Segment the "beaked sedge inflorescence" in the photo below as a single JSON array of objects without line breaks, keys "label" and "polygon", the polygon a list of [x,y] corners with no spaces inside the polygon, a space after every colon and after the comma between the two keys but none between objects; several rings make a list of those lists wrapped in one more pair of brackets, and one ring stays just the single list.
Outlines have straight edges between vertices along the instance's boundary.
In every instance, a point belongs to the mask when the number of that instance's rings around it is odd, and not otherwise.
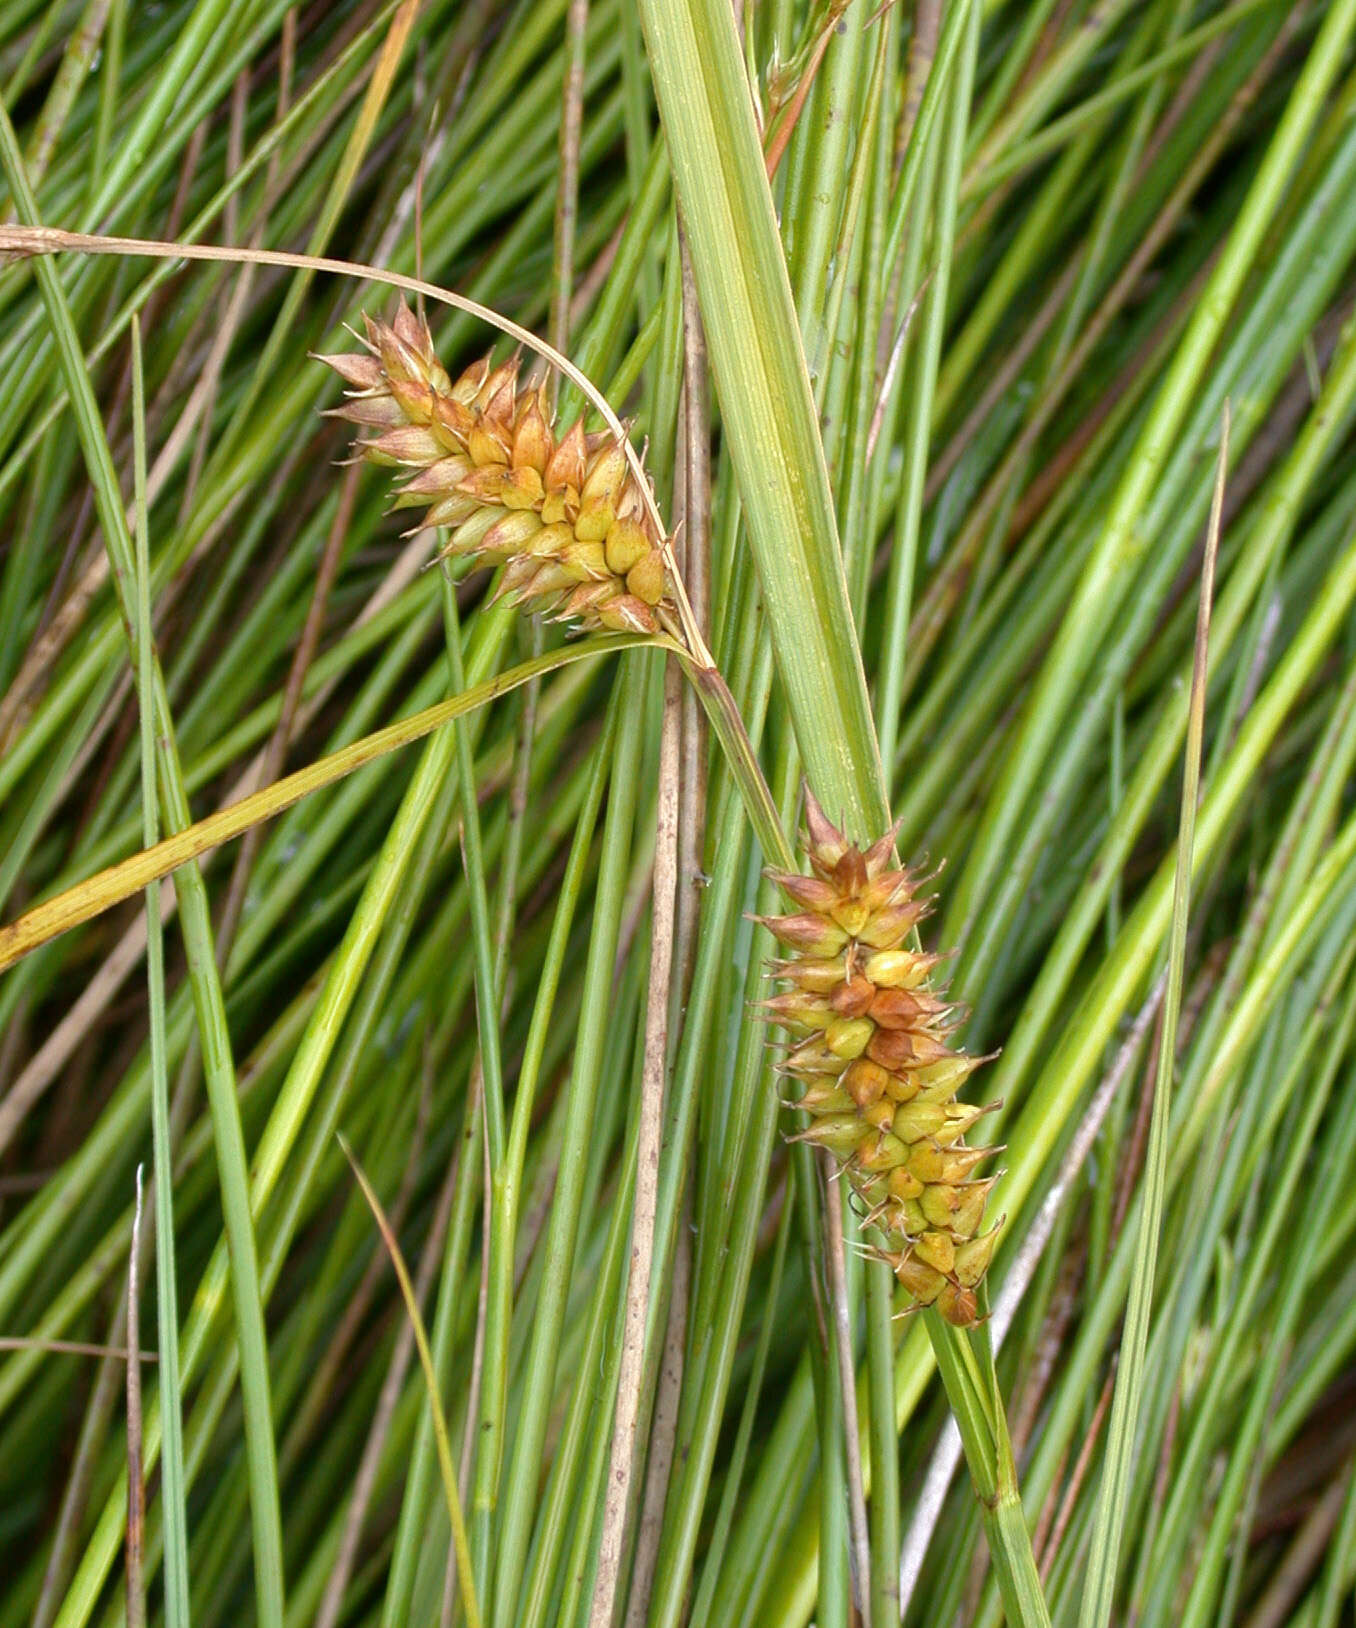
[{"label": "beaked sedge inflorescence", "polygon": [[364,316],[368,352],[320,356],[350,387],[343,405],[331,413],[374,433],[355,442],[361,458],[412,471],[397,491],[395,508],[428,504],[423,525],[451,527],[445,554],[506,565],[498,593],[526,609],[593,630],[654,634],[675,620],[661,545],[622,444],[610,433],[586,434],[582,417],[558,440],[546,391],[518,387],[516,358],[495,367],[482,358],[453,382],[436,357],[428,325],[402,302],[391,325]]},{"label": "beaked sedge inflorescence", "polygon": [[918,1305],[935,1306],[950,1323],[964,1328],[979,1320],[977,1290],[992,1257],[998,1226],[981,1232],[987,1197],[996,1177],[978,1178],[974,1172],[996,1149],[966,1146],[965,1134],[988,1109],[956,1101],[957,1089],[982,1062],[946,1044],[957,1024],[956,1011],[929,982],[940,957],[909,948],[908,936],[930,909],[913,871],[892,867],[894,829],[863,852],[834,827],[807,789],[805,847],[813,875],[769,870],[768,874],[797,908],[793,914],[762,919],[788,954],[773,964],[773,976],[789,987],[764,1003],[771,1020],[795,1037],[782,1069],[799,1082],[801,1094],[794,1104],[811,1115],[811,1125],[796,1138],[830,1149],[865,1206],[866,1218],[886,1235],[886,1248],[872,1252],[887,1262]]}]

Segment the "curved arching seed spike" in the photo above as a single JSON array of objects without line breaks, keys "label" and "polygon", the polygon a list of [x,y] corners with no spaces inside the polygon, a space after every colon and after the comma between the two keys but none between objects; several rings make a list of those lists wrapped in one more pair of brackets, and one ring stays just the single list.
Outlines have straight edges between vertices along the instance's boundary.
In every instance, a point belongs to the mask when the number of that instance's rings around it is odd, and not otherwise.
[{"label": "curved arching seed spike", "polygon": [[662,545],[623,446],[609,434],[587,436],[581,418],[558,440],[548,398],[542,387],[519,383],[520,356],[494,366],[487,357],[465,369],[454,383],[438,360],[426,321],[402,302],[389,324],[364,314],[365,346],[370,353],[316,357],[337,372],[352,391],[332,414],[376,433],[355,443],[357,456],[407,472],[396,493],[397,508],[428,502],[424,525],[456,525],[459,532],[440,553],[507,567],[500,593],[527,611],[570,622],[585,630],[651,635],[679,623]]}]

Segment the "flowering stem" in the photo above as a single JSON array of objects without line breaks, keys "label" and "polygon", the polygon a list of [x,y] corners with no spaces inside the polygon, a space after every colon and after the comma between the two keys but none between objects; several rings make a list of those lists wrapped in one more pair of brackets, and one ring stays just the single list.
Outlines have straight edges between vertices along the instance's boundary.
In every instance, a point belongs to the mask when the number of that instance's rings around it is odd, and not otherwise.
[{"label": "flowering stem", "polygon": [[796,869],[795,855],[784,831],[769,788],[755,754],[736,703],[720,671],[713,665],[704,665],[685,653],[682,658],[684,670],[705,710],[721,746],[766,861],[779,868]]}]

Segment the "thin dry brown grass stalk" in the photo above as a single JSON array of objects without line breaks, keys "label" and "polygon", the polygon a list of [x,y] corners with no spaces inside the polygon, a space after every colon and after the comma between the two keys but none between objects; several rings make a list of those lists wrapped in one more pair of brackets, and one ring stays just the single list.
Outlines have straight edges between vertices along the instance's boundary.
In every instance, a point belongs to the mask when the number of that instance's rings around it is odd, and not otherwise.
[{"label": "thin dry brown grass stalk", "polygon": [[[0,1102],[6,1096],[17,1070],[31,1053],[30,1038],[31,996],[26,992],[20,992],[0,1040]],[[3,1218],[4,1200],[11,1193],[31,1191],[41,1186],[46,1175],[42,1173],[27,1172],[17,1175],[0,1175],[0,1218]],[[27,902],[28,890],[20,884],[12,894],[16,907],[22,909]]]},{"label": "thin dry brown grass stalk", "polygon": [[917,0],[908,52],[906,90],[896,140],[896,157],[901,162],[911,138],[938,46],[942,13],[942,0]]},{"label": "thin dry brown grass stalk", "polygon": [[[191,411],[195,395],[202,404],[196,414],[197,430],[178,511],[178,523],[182,526],[193,511],[199,482],[207,456],[213,412],[218,398],[221,372],[253,284],[255,268],[245,267],[236,279],[224,314],[214,331],[205,364],[200,371],[188,404]],[[237,74],[231,93],[227,139],[226,176],[233,179],[242,167],[244,152],[244,133],[249,91],[248,69]],[[240,193],[233,190],[227,200],[224,217],[226,239],[237,242],[239,235]],[[269,161],[276,175],[276,152]],[[257,235],[255,241],[262,242],[262,235]]]},{"label": "thin dry brown grass stalk", "polygon": [[[1289,451],[1317,398],[1316,381],[1325,375],[1336,351],[1343,330],[1353,316],[1353,297],[1348,291],[1339,298],[1314,327],[1306,352],[1292,369],[1287,380],[1244,449],[1230,480],[1222,521],[1225,531],[1240,515],[1278,459]],[[1193,558],[1183,570],[1187,586],[1192,581],[1198,565]]]},{"label": "thin dry brown grass stalk", "polygon": [[[90,604],[108,579],[107,557],[101,538],[91,541],[85,551],[85,561],[70,592],[53,604],[51,595],[39,632],[31,642],[0,703],[0,751],[7,750],[28,715],[28,703],[83,620]],[[53,590],[59,597],[68,573],[60,570]]]},{"label": "thin dry brown grass stalk", "polygon": [[[891,341],[890,335],[893,313],[882,321],[881,347],[889,346],[875,392],[875,397],[866,442],[866,458],[868,462],[873,458],[902,363],[908,334],[915,316],[930,285],[932,275],[929,271],[914,293]],[[883,557],[873,565],[873,575],[882,575],[885,564]]]},{"label": "thin dry brown grass stalk", "polygon": [[611,1628],[635,1470],[637,1426],[650,1305],[665,1086],[668,1067],[668,1037],[677,876],[681,696],[678,676],[671,663],[665,692],[657,792],[649,968],[635,1190],[628,1276],[610,1461],[599,1556],[589,1620],[592,1628]]},{"label": "thin dry brown grass stalk", "polygon": [[[414,1350],[414,1326],[408,1318],[402,1319],[353,1483],[339,1545],[312,1628],[333,1628],[339,1621],[345,1593],[354,1568],[381,1461]],[[439,1263],[455,1191],[457,1168],[454,1160],[441,1187],[416,1273],[415,1294],[421,1306],[427,1299]],[[418,1112],[399,1192],[392,1206],[391,1221],[393,1230],[398,1230],[412,1198],[431,1110],[431,1083],[426,1069],[422,1078]]]},{"label": "thin dry brown grass stalk", "polygon": [[[76,1546],[117,1398],[124,1364],[128,1356],[127,1347],[118,1343],[125,1335],[126,1299],[120,1296],[110,1344],[102,1354],[84,1414],[77,1443],[63,1488],[39,1595],[32,1619],[32,1628],[51,1628],[63,1599],[76,1559]],[[16,1339],[9,1348],[22,1348],[30,1342]]]},{"label": "thin dry brown grass stalk", "polygon": [[1173,1462],[1180,1423],[1182,1402],[1182,1384],[1180,1377],[1172,1388],[1167,1417],[1160,1446],[1149,1510],[1148,1530],[1151,1535],[1158,1531],[1171,1488]]},{"label": "thin dry brown grass stalk", "polygon": [[1110,1226],[1109,1247],[1114,1247],[1122,1231],[1139,1178],[1146,1148],[1156,1086],[1158,1050],[1163,1016],[1161,1008],[1156,1021],[1154,1039],[1146,1060],[1143,1080],[1136,1107],[1135,1117],[1126,1149],[1117,1163],[1117,1179]]},{"label": "thin dry brown grass stalk", "polygon": [[1051,1483],[1051,1491],[1044,1501],[1032,1532],[1033,1553],[1039,1558],[1047,1541],[1057,1510],[1058,1501],[1057,1490],[1063,1483],[1068,1466],[1071,1447],[1066,1441],[1058,1457]]},{"label": "thin dry brown grass stalk", "polygon": [[1024,1460],[1052,1379],[1065,1345],[1086,1273],[1088,1252],[1085,1239],[1080,1239],[1070,1250],[1061,1263],[1046,1315],[1039,1332],[1029,1364],[1010,1403],[1010,1435],[1015,1460],[1020,1464]]},{"label": "thin dry brown grass stalk", "polygon": [[[710,434],[706,347],[693,274],[680,225],[679,242],[683,297],[684,366],[674,500],[676,561],[687,585],[693,614],[704,636],[709,632]],[[648,1615],[676,1435],[684,1365],[691,1264],[690,1192],[685,1191],[676,1242],[665,1343],[649,1437],[647,1463],[625,1621],[628,1628],[641,1628]],[[679,784],[677,881],[670,1022],[681,1022],[696,956],[706,793],[706,736],[704,715],[690,686],[681,686],[681,758]],[[677,671],[669,669],[665,686],[678,685]]]},{"label": "thin dry brown grass stalk", "polygon": [[582,321],[607,282],[624,236],[629,219],[629,211],[620,221],[585,273],[578,279],[570,304],[570,321],[571,331],[575,330]]},{"label": "thin dry brown grass stalk", "polygon": [[1042,1584],[1046,1583],[1073,1515],[1078,1497],[1091,1465],[1093,1455],[1113,1394],[1115,1374],[1114,1368],[1106,1379],[1085,1438],[1082,1444],[1064,1496],[1046,1542],[1036,1550]]},{"label": "thin dry brown grass stalk", "polygon": [[[0,1153],[9,1147],[31,1110],[60,1076],[75,1051],[113,1001],[120,988],[145,953],[147,927],[144,914],[139,911],[50,1036],[22,1069],[0,1105]],[[161,923],[170,921],[177,905],[172,882],[161,891]]]},{"label": "thin dry brown grass stalk", "polygon": [[[118,1299],[108,1343],[103,1346],[63,1340],[26,1338],[0,1340],[0,1349],[21,1350],[31,1348],[58,1354],[98,1357],[99,1365],[84,1412],[76,1448],[65,1483],[37,1604],[32,1619],[32,1628],[48,1628],[55,1621],[76,1560],[76,1545],[117,1399],[123,1367],[134,1358],[128,1338],[129,1300],[125,1295]],[[134,1231],[133,1250],[138,1281],[151,1259],[155,1232]],[[159,1354],[137,1350],[135,1359],[141,1364],[156,1364]],[[146,1185],[146,1195],[154,1208],[155,1178]],[[177,1140],[172,1117],[172,1140]]]},{"label": "thin dry brown grass stalk", "polygon": [[669,1485],[672,1474],[684,1369],[692,1262],[691,1225],[691,1189],[685,1191],[675,1247],[667,1326],[647,1459],[646,1474],[624,1628],[646,1628]]},{"label": "thin dry brown grass stalk", "polygon": [[29,1336],[0,1336],[0,1351],[16,1352],[30,1350],[51,1354],[108,1359],[124,1364],[133,1362],[154,1364],[158,1359],[156,1353],[142,1351],[126,1345],[104,1344]]}]

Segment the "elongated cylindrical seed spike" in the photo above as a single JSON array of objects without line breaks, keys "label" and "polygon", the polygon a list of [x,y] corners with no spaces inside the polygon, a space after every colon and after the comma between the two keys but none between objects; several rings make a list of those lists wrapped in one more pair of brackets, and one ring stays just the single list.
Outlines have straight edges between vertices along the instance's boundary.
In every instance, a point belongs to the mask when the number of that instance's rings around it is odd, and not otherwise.
[{"label": "elongated cylindrical seed spike", "polygon": [[[434,505],[428,524],[461,524],[474,518],[477,507],[536,514],[542,527],[567,526],[569,535],[549,551],[555,569],[515,572],[515,594],[532,610],[575,617],[587,627],[650,634],[677,616],[657,536],[651,532],[644,487],[631,471],[626,445],[610,435],[586,437],[581,421],[557,444],[544,391],[519,389],[517,356],[494,368],[484,359],[466,370],[453,384],[437,360],[426,324],[405,306],[390,325],[365,317],[370,356],[326,358],[356,392],[334,414],[378,433],[358,447],[369,460],[415,471],[396,498],[396,507],[408,507],[427,497]],[[464,533],[444,553],[477,554],[470,533]],[[610,563],[602,546],[615,521],[619,529]],[[499,531],[496,539],[505,546],[516,533]],[[453,471],[445,467],[450,457],[465,461]]]},{"label": "elongated cylindrical seed spike", "polygon": [[893,866],[893,831],[862,852],[832,825],[812,797],[806,801],[808,876],[771,873],[797,911],[767,922],[786,950],[772,972],[792,987],[766,1004],[769,1018],[806,1037],[795,1044],[782,1067],[807,1082],[800,1102],[815,1121],[802,1137],[830,1148],[843,1167],[859,1211],[890,1240],[883,1254],[917,1304],[936,1305],[961,1327],[979,1316],[975,1291],[993,1247],[979,1231],[992,1178],[976,1180],[972,1172],[993,1150],[968,1148],[964,1136],[986,1109],[956,1100],[956,1090],[980,1062],[951,1050],[947,1040],[958,1021],[956,1010],[927,980],[940,957],[918,951],[907,939],[932,902],[916,895],[921,878]]}]

